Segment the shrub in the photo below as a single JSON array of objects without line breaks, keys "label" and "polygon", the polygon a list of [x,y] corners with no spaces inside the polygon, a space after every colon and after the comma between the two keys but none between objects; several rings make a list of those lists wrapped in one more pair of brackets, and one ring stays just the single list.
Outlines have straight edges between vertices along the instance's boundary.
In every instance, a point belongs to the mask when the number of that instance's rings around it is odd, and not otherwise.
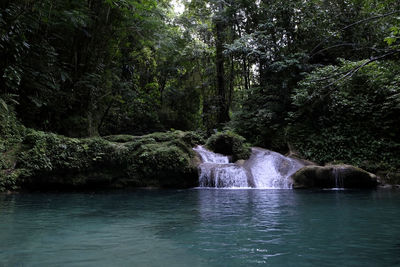
[{"label": "shrub", "polygon": [[217,153],[220,153],[226,155],[232,155],[234,161],[241,159],[248,159],[251,153],[250,146],[247,142],[245,138],[231,131],[223,131],[225,132],[220,132],[213,135],[207,140],[206,145],[209,149]]},{"label": "shrub", "polygon": [[[320,163],[339,161],[357,165],[371,171],[383,168],[400,169],[400,117],[400,66],[394,62],[376,62],[363,67],[351,77],[332,83],[337,78],[336,74],[350,71],[365,62],[356,62],[342,61],[339,66],[329,66],[317,69],[306,77],[299,85],[292,97],[293,103],[298,109],[289,118],[291,122],[287,132],[290,141],[300,153],[307,158]],[[333,77],[328,80],[324,77]]]}]

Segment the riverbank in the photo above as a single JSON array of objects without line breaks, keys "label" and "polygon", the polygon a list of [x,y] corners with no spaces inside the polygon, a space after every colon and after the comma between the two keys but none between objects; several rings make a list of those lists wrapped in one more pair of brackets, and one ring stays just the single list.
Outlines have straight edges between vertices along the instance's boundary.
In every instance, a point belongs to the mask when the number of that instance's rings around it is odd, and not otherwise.
[{"label": "riverbank", "polygon": [[182,132],[178,131],[167,133],[156,133],[139,137],[131,136],[113,136],[102,138],[90,138],[82,139],[70,138],[58,135],[31,130],[27,130],[27,134],[22,139],[21,143],[14,144],[8,152],[2,154],[3,167],[1,171],[2,190],[15,190],[27,188],[35,190],[41,189],[45,190],[58,189],[69,190],[73,189],[143,187],[147,186],[183,188],[196,186],[197,180],[197,172],[194,153],[191,148],[202,141],[201,137],[191,132]]},{"label": "riverbank", "polygon": [[[118,189],[143,187],[166,188],[187,188],[199,186],[199,177],[197,168],[200,163],[198,155],[193,151],[193,147],[203,144],[212,151],[228,155],[232,162],[249,158],[250,154],[250,146],[243,137],[229,131],[216,133],[207,139],[199,133],[193,132],[173,131],[161,133],[155,133],[142,136],[119,135],[89,138],[72,138],[26,128],[22,125],[10,114],[7,118],[3,117],[3,123],[0,129],[0,191],[36,190],[41,191],[58,190],[62,191],[85,190]],[[383,172],[379,179],[382,184],[400,184],[400,178]],[[304,187],[304,174],[301,184],[298,188]]]}]

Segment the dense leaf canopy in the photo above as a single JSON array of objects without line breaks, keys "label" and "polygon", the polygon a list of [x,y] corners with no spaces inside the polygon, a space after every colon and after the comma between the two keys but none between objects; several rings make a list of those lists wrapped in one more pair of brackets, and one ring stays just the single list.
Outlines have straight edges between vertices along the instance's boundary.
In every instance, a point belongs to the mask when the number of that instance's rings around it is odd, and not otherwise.
[{"label": "dense leaf canopy", "polygon": [[[399,104],[400,1],[394,0],[342,0],[334,1],[316,0],[306,1],[262,0],[258,1],[240,0],[68,0],[5,0],[0,3],[0,109],[3,122],[15,117],[27,127],[75,137],[101,136],[115,134],[147,134],[155,131],[180,130],[196,130],[208,134],[225,128],[241,134],[254,144],[285,152],[292,150],[319,162],[344,161],[360,165],[370,162],[397,169],[400,156],[389,151],[399,151]],[[175,5],[181,5],[183,12],[174,12]],[[10,138],[10,130],[1,129]]]}]

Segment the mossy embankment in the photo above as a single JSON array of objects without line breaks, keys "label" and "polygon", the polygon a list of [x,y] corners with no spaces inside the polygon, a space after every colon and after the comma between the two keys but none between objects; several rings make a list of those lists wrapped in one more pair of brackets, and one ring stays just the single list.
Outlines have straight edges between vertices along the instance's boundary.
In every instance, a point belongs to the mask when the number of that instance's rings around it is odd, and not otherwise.
[{"label": "mossy embankment", "polygon": [[125,135],[79,139],[28,129],[19,124],[12,114],[2,115],[1,119],[3,123],[0,129],[0,191],[13,190],[72,190],[106,188],[151,187],[165,187],[184,188],[196,186],[198,181],[196,162],[196,156],[192,149],[193,146],[204,143],[203,137],[193,132],[185,132],[177,131],[162,133],[156,133],[143,136],[133,136]]},{"label": "mossy embankment", "polygon": [[211,149],[217,152],[231,155],[234,160],[247,158],[250,154],[250,149],[244,138],[230,131],[214,134],[206,141],[203,136],[195,132],[171,131],[140,136],[122,135],[88,138],[71,138],[56,134],[29,129],[19,123],[12,112],[0,114],[1,125],[0,130],[0,191],[31,190],[85,190],[142,187],[180,188],[190,188],[198,185],[198,175],[197,166],[200,160],[192,148],[197,145],[206,144]]}]

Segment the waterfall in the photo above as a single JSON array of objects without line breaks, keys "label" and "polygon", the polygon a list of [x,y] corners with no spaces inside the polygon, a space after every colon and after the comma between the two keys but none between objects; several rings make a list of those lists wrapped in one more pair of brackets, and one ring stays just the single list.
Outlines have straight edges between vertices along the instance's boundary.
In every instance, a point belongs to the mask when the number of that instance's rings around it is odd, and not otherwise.
[{"label": "waterfall", "polygon": [[226,188],[253,188],[276,189],[291,189],[292,183],[290,176],[304,165],[298,161],[284,156],[278,153],[264,149],[258,148],[252,148],[252,153],[249,159],[243,163],[230,163],[228,157],[220,154],[214,153],[200,146],[193,149],[199,154],[202,162],[199,166],[199,187]]},{"label": "waterfall", "polygon": [[249,185],[248,178],[249,176],[246,170],[242,166],[233,163],[229,163],[229,157],[206,150],[203,146],[199,146],[193,149],[200,155],[202,162],[199,166],[199,183],[200,187],[230,188],[245,188],[250,187]]},{"label": "waterfall", "polygon": [[278,153],[271,151],[259,148],[252,148],[252,153],[250,158],[246,161],[245,165],[250,171],[253,177],[255,186],[257,188],[284,189],[291,189],[292,183],[290,176],[303,166],[300,162],[290,158],[284,156]]},{"label": "waterfall", "polygon": [[342,172],[342,168],[340,167],[336,167],[336,165],[333,169],[332,173],[335,180],[335,188],[333,188],[337,190],[344,189],[344,181],[343,177],[341,173]]},{"label": "waterfall", "polygon": [[229,158],[226,156],[220,154],[214,153],[205,149],[205,148],[201,146],[198,146],[192,150],[196,151],[199,154],[203,163],[216,163],[225,164],[229,163]]}]

